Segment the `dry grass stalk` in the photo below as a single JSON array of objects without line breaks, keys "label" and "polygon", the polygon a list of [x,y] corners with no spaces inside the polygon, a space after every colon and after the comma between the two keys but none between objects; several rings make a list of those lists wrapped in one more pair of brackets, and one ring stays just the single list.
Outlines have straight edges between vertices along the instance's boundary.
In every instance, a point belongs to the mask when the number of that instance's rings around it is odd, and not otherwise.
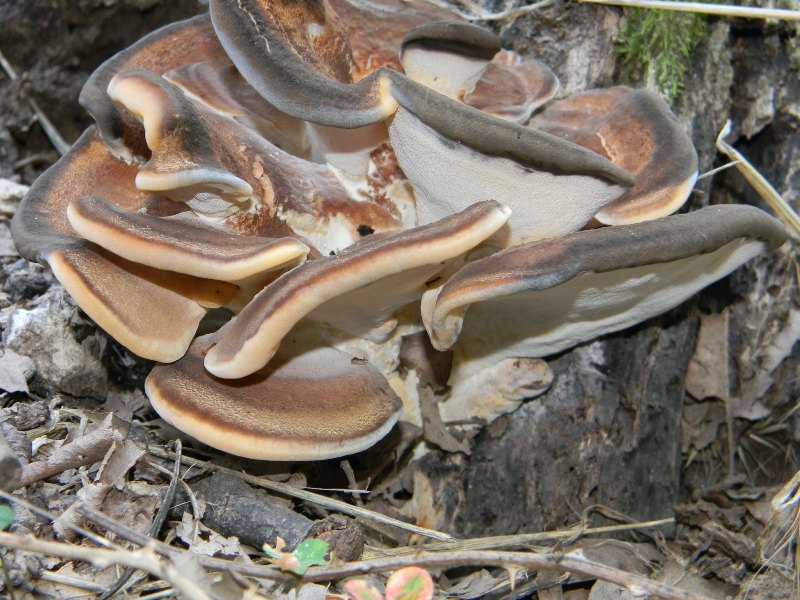
[{"label": "dry grass stalk", "polygon": [[[213,463],[183,456],[181,460],[182,464],[199,466],[209,470],[223,473],[237,477],[250,484],[256,486],[306,501],[352,516],[366,519],[392,526],[417,534],[442,541],[455,541],[454,537],[444,533],[420,527],[362,508],[283,483],[274,481],[261,477],[254,476],[216,465]],[[151,455],[161,458],[174,459],[173,454],[159,448],[150,448]]]},{"label": "dry grass stalk", "polygon": [[747,161],[745,157],[724,140],[730,134],[732,126],[730,120],[726,122],[718,137],[716,143],[717,149],[733,161],[736,167],[742,174],[747,181],[770,207],[789,227],[792,234],[796,237],[800,237],[800,217],[767,180]]},{"label": "dry grass stalk", "polygon": [[461,4],[465,7],[463,10],[448,0],[424,0],[428,3],[438,7],[443,8],[467,20],[488,21],[507,20],[511,20],[547,7],[553,4],[555,0],[540,0],[531,4],[518,7],[506,8],[496,12],[489,11],[478,2],[471,0],[462,0]]},{"label": "dry grass stalk", "polygon": [[796,21],[800,21],[800,11],[783,9],[773,9],[754,7],[749,7],[721,4],[713,4],[702,2],[675,2],[668,0],[579,0],[582,2],[636,8],[656,9],[680,12],[688,12],[719,16],[736,17],[752,19],[766,19]]},{"label": "dry grass stalk", "polygon": [[422,547],[427,551],[473,551],[526,546],[535,543],[560,540],[571,540],[586,536],[637,530],[652,529],[660,527],[673,525],[675,521],[673,518],[659,520],[593,528],[577,527],[556,531],[529,533],[466,539],[447,543],[434,543],[423,546],[406,546],[389,549],[377,549],[366,551],[364,558],[376,558],[380,556],[406,556],[418,553]]},{"label": "dry grass stalk", "polygon": [[145,571],[170,583],[175,589],[189,598],[200,600],[212,600],[197,584],[182,575],[177,568],[168,561],[161,560],[150,546],[134,551],[112,550],[86,547],[57,542],[44,541],[28,536],[20,536],[5,532],[0,532],[0,547],[58,557],[69,560],[87,562],[102,568],[114,564]]}]

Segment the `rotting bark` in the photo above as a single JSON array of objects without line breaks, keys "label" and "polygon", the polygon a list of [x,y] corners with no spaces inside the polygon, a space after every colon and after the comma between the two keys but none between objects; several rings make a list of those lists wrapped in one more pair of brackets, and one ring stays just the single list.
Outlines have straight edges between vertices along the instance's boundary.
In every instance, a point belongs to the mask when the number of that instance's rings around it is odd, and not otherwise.
[{"label": "rotting bark", "polygon": [[683,392],[683,380],[696,329],[685,310],[607,340],[599,341],[562,355],[550,363],[556,378],[550,390],[478,436],[472,456],[466,461],[445,456],[428,457],[420,466],[438,494],[436,515],[447,520],[437,525],[458,535],[471,536],[554,529],[578,521],[584,508],[598,503],[642,520],[670,516],[677,497],[680,466],[680,426]]},{"label": "rotting bark", "polygon": [[[252,488],[242,481],[229,475],[217,473],[210,477],[202,480],[194,486],[195,493],[207,506],[203,521],[206,526],[230,536],[235,535],[242,542],[258,548],[265,543],[275,546],[279,535],[287,545],[288,550],[292,550],[306,537],[313,522],[290,509],[275,503],[267,494]],[[182,500],[174,511],[177,517],[186,510]]]},{"label": "rotting bark", "polygon": [[[730,341],[734,393],[755,402],[754,394],[765,394],[764,401],[775,414],[788,410],[798,395],[800,364],[797,348],[799,321],[795,249],[789,245],[754,261],[668,315],[576,349],[550,361],[557,378],[551,390],[476,437],[471,457],[439,453],[421,460],[414,481],[434,497],[423,503],[429,526],[464,535],[487,535],[562,527],[580,519],[583,509],[599,503],[639,519],[669,517],[682,494],[680,442],[686,366],[694,348],[697,315],[731,306]],[[691,134],[699,155],[701,173],[726,162],[716,153],[715,140],[726,119],[734,118],[733,140],[752,135],[742,146],[750,159],[797,208],[800,110],[790,99],[798,96],[796,41],[787,27],[709,19],[707,38],[693,54],[691,75],[674,111]],[[618,10],[557,1],[552,8],[498,27],[505,46],[536,57],[550,65],[563,82],[559,97],[583,89],[620,83],[613,42],[620,25]],[[722,201],[764,205],[733,169],[700,181],[688,203],[690,209]],[[768,460],[770,466],[758,474],[757,481],[776,483],[790,476],[796,464],[781,463],[784,453],[753,456],[753,462]],[[727,465],[716,467],[709,482],[707,464],[693,468],[688,488],[713,486],[728,478]],[[735,422],[737,435],[747,436],[756,425],[740,419]],[[797,432],[796,418],[791,418],[786,429]],[[792,433],[775,442],[791,445]],[[737,461],[734,466],[741,475],[748,467]],[[761,51],[762,35],[768,41]]]}]

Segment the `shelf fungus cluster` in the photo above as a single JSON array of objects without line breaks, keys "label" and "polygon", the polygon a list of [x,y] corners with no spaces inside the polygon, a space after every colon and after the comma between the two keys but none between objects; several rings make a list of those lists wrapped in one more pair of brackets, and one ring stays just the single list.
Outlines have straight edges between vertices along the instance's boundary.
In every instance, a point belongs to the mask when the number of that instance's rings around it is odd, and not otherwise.
[{"label": "shelf fungus cluster", "polygon": [[[412,420],[414,389],[430,364],[447,357],[441,408],[445,422],[484,417],[547,387],[550,376],[542,358],[666,311],[762,251],[784,242],[783,226],[759,210],[744,206],[716,206],[672,217],[696,182],[697,158],[691,142],[663,101],[653,93],[621,87],[590,91],[551,103],[559,84],[547,66],[503,50],[494,35],[428,4],[412,2],[209,0],[209,13],[158,30],[104,63],[86,83],[79,100],[97,122],[34,184],[13,221],[13,235],[23,256],[46,263],[84,311],[117,340],[138,355],[158,361],[146,383],[147,396],[163,418],[207,444],[238,455],[263,459],[309,460],[350,454],[369,447],[391,430],[404,408]],[[215,332],[196,338],[199,324],[210,310],[222,308],[234,315]]]}]

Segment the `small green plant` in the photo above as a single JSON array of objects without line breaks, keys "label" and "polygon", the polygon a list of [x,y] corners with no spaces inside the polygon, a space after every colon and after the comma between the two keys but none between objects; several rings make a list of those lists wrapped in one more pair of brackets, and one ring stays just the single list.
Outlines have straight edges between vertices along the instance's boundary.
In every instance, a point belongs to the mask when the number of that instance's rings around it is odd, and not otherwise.
[{"label": "small green plant", "polygon": [[310,566],[328,565],[329,560],[325,558],[329,551],[329,546],[325,541],[313,539],[306,540],[299,544],[293,552],[283,552],[283,540],[279,538],[275,548],[267,544],[263,546],[264,553],[271,559],[272,563],[281,569],[302,576]]},{"label": "small green plant", "polygon": [[4,504],[0,504],[0,531],[2,531],[9,527],[13,521],[14,517],[14,513],[13,509],[9,506]]},{"label": "small green plant", "polygon": [[[9,506],[4,504],[0,504],[0,531],[3,531],[10,526],[14,519],[14,510]],[[4,559],[3,555],[0,554],[0,569],[2,572],[3,580],[11,600],[14,600],[15,597],[10,578]]]},{"label": "small green plant", "polygon": [[677,99],[684,87],[686,76],[690,68],[691,53],[706,36],[706,20],[704,14],[675,12],[655,9],[632,8],[626,10],[617,53],[624,60],[625,66],[624,76],[630,79],[636,75],[642,75],[652,70],[654,78],[663,95],[671,104]]}]

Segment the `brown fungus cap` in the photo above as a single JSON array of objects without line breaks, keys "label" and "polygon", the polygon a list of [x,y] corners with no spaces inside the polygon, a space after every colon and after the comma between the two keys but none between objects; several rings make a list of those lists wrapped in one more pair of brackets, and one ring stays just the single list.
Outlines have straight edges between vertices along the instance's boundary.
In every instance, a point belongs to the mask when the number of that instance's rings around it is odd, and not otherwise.
[{"label": "brown fungus cap", "polygon": [[392,114],[396,107],[378,71],[356,83],[352,83],[353,62],[344,28],[333,9],[325,1],[303,2],[288,2],[276,0],[242,0],[236,3],[219,0],[210,0],[210,13],[215,30],[229,57],[248,82],[268,101],[287,114],[316,124],[344,128],[359,128],[379,122]]},{"label": "brown fungus cap", "polygon": [[412,46],[422,46],[432,50],[446,52],[458,55],[475,57],[490,61],[501,49],[501,44],[496,35],[487,29],[473,24],[461,21],[438,21],[417,26],[404,36],[401,46],[401,57]]},{"label": "brown fungus cap", "polygon": [[123,211],[100,196],[83,196],[69,205],[67,212],[70,223],[79,235],[117,255],[131,261],[159,269],[222,281],[235,282],[267,272],[296,265],[304,259],[309,248],[294,238],[275,239],[236,235],[221,228],[209,226],[197,217],[163,218]]},{"label": "brown fungus cap", "polygon": [[67,219],[67,206],[83,195],[94,193],[113,199],[117,206],[129,211],[145,211],[153,215],[170,215],[183,207],[164,198],[138,191],[133,184],[137,168],[114,158],[93,127],[83,134],[66,155],[35,182],[21,204],[12,222],[12,235],[22,256],[48,264],[58,279],[83,310],[114,338],[140,356],[165,362],[177,359],[185,352],[207,307],[224,305],[234,297],[237,287],[223,282],[173,273],[136,264],[114,255],[79,237]]},{"label": "brown fungus cap", "polygon": [[181,90],[160,76],[150,71],[135,69],[117,74],[109,84],[108,95],[140,119],[144,125],[147,144],[152,153],[151,157],[141,168],[135,179],[138,189],[163,193],[176,201],[189,201],[192,207],[203,212],[218,212],[217,203],[204,203],[195,198],[200,193],[216,195],[228,204],[251,197],[253,190],[250,185],[224,168],[216,156],[208,128],[201,114]]},{"label": "brown fungus cap", "polygon": [[232,173],[251,184],[257,203],[226,218],[222,223],[225,228],[246,235],[265,237],[298,237],[316,253],[325,254],[349,245],[362,237],[358,229],[366,227],[378,233],[400,228],[400,220],[391,202],[382,197],[380,202],[355,194],[342,183],[327,166],[311,162],[282,151],[253,131],[228,117],[204,111],[203,116],[211,131],[213,143],[225,167]]},{"label": "brown fungus cap", "polygon": [[206,354],[205,367],[217,377],[236,378],[245,376],[264,366],[276,352],[282,340],[299,321],[307,317],[330,324],[350,332],[380,325],[397,308],[422,296],[428,282],[453,261],[496,232],[508,219],[509,209],[493,201],[485,201],[433,224],[390,234],[369,236],[337,255],[313,260],[285,274],[262,290],[240,314],[220,330],[216,345]]},{"label": "brown fungus cap", "polygon": [[669,310],[709,284],[721,278],[767,248],[777,247],[786,239],[782,224],[752,206],[724,205],[632,225],[590,230],[512,248],[466,265],[443,286],[434,301],[426,302],[422,316],[435,348],[442,350],[455,346],[457,366],[452,377],[478,370],[510,357],[539,357],[551,355],[590,339],[625,328]]},{"label": "brown fungus cap", "polygon": [[466,104],[497,117],[517,123],[525,123],[534,111],[554,97],[559,87],[558,79],[548,66],[536,59],[525,59],[513,52],[501,50],[478,76],[466,84],[461,100]]},{"label": "brown fungus cap", "polygon": [[403,70],[399,58],[400,50],[403,38],[414,28],[430,22],[454,20],[454,14],[450,11],[423,0],[383,0],[379,2],[364,2],[360,0],[329,0],[329,4],[340,18],[346,30],[354,64],[353,81],[357,82],[382,66],[399,71]]},{"label": "brown fungus cap", "polygon": [[379,371],[343,352],[327,347],[280,353],[269,365],[245,378],[232,381],[219,379],[210,375],[203,366],[204,356],[213,342],[213,336],[203,336],[194,342],[186,356],[174,364],[156,366],[146,380],[145,390],[154,408],[168,422],[212,447],[243,457],[266,460],[320,460],[351,454],[368,448],[387,434],[399,417],[403,405]]},{"label": "brown fungus cap", "polygon": [[309,157],[309,150],[305,123],[280,111],[268,102],[249,85],[230,62],[226,61],[207,61],[184,66],[164,73],[164,78],[181,88],[185,93],[197,99],[216,112],[233,118],[240,123],[257,132],[276,146],[291,154],[305,158]]},{"label": "brown fungus cap", "polygon": [[581,145],[605,157],[635,177],[634,187],[618,199],[602,208],[595,217],[600,223],[612,225],[628,224],[667,216],[682,206],[694,186],[697,175],[698,159],[690,138],[662,98],[654,92],[620,87],[587,91],[554,104],[533,119],[531,126]]},{"label": "brown fungus cap", "polygon": [[[143,118],[153,157],[137,174],[137,185],[162,190],[175,199],[185,201],[196,212],[219,220],[240,213],[224,224],[243,233],[268,237],[282,237],[291,233],[300,216],[316,219],[315,228],[323,227],[331,217],[339,217],[354,234],[346,245],[359,238],[354,232],[364,223],[378,232],[397,227],[396,218],[385,208],[352,196],[328,168],[282,151],[256,132],[228,115],[211,109],[202,102],[188,97],[165,79],[146,72],[135,71],[118,75],[113,84],[115,97]],[[266,230],[247,228],[239,224],[267,224]]]},{"label": "brown fungus cap", "polygon": [[86,246],[72,246],[52,252],[47,258],[47,262],[58,280],[81,308],[110,335],[134,353],[145,358],[166,362],[174,361],[184,354],[208,308],[216,308],[226,305],[236,297],[236,287],[227,283],[199,278],[151,268],[123,259],[85,242]]},{"label": "brown fungus cap", "polygon": [[117,107],[107,93],[108,85],[116,73],[134,68],[144,68],[159,74],[190,63],[211,60],[225,60],[226,56],[215,35],[208,13],[165,26],[144,37],[134,44],[106,61],[96,69],[83,86],[78,101],[94,118],[101,136],[111,149],[115,156],[130,159],[133,154],[142,154],[147,151],[139,142],[139,126]]},{"label": "brown fungus cap", "polygon": [[543,132],[494,117],[435,92],[401,74],[392,74],[391,91],[400,106],[390,125],[390,139],[402,169],[414,186],[418,198],[417,209],[419,223],[425,224],[457,211],[478,200],[491,198],[510,206],[513,212],[504,244],[515,244],[523,241],[564,234],[578,229],[591,219],[604,205],[622,195],[633,183],[632,177],[607,159],[587,149]]}]

